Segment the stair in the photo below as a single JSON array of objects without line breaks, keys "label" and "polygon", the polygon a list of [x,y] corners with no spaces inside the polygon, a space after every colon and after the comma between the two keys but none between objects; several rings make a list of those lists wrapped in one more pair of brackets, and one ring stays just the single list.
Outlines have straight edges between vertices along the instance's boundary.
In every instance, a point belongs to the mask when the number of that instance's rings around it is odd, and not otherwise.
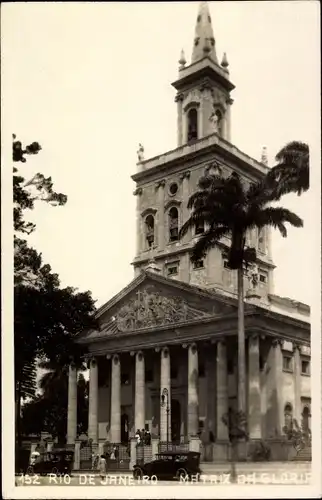
[{"label": "stair", "polygon": [[298,453],[293,459],[293,461],[299,461],[303,462],[308,461],[312,461],[312,450],[310,445],[308,445],[298,452]]}]

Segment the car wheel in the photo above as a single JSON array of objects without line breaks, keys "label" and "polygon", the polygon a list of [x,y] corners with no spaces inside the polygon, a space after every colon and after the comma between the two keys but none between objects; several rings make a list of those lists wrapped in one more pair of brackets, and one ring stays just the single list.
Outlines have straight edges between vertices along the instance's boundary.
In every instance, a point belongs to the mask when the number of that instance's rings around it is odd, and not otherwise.
[{"label": "car wheel", "polygon": [[27,471],[26,470],[27,475],[32,475],[34,472],[33,466],[28,466]]},{"label": "car wheel", "polygon": [[58,471],[57,467],[53,467],[52,469],[52,473],[56,475],[58,475]]},{"label": "car wheel", "polygon": [[136,479],[137,480],[142,478],[143,477],[143,473],[142,469],[138,467],[134,469],[133,474],[134,479]]},{"label": "car wheel", "polygon": [[178,470],[176,474],[177,479],[182,481],[186,481],[188,479],[188,475],[186,470],[182,468],[178,469]]}]

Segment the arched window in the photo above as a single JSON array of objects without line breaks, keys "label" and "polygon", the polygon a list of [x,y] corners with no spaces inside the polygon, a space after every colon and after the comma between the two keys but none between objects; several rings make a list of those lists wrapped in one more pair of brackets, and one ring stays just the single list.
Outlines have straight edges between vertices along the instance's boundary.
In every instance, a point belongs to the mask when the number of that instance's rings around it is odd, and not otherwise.
[{"label": "arched window", "polygon": [[190,141],[198,139],[198,114],[197,109],[193,108],[189,110],[187,118],[188,127],[187,128],[188,133],[187,134],[187,141],[190,142]]},{"label": "arched window", "polygon": [[177,241],[179,237],[179,225],[178,210],[176,207],[172,207],[169,211],[169,238],[170,242],[175,241]]},{"label": "arched window", "polygon": [[310,426],[310,410],[308,406],[305,406],[302,413],[302,428],[304,432],[307,432],[309,430]]},{"label": "arched window", "polygon": [[218,135],[222,136],[223,128],[223,117],[221,111],[217,109],[215,113],[216,116],[217,130]]},{"label": "arched window", "polygon": [[145,228],[146,240],[149,248],[151,248],[154,242],[154,218],[151,214],[147,216],[145,220]]},{"label": "arched window", "polygon": [[195,234],[198,235],[203,234],[204,232],[204,222],[202,221],[198,221],[195,226]]},{"label": "arched window", "polygon": [[289,403],[287,403],[284,408],[284,420],[285,426],[288,430],[292,429],[293,425],[293,412],[292,405]]}]

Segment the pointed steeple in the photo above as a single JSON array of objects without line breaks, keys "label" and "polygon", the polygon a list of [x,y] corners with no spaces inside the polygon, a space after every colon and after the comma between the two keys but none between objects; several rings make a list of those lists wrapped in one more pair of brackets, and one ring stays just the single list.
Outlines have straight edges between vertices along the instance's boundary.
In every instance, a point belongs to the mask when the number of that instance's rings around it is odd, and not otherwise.
[{"label": "pointed steeple", "polygon": [[195,32],[194,44],[192,54],[192,63],[193,63],[202,59],[206,56],[210,57],[214,62],[218,62],[216,53],[215,44],[215,40],[213,32],[211,18],[209,10],[208,2],[204,1],[201,1],[199,7],[196,25]]}]

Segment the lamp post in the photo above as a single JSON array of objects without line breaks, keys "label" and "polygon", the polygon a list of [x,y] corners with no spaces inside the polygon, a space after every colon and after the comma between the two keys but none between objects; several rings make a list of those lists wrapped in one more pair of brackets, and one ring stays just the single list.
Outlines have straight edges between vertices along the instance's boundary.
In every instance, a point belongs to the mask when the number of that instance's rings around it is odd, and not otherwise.
[{"label": "lamp post", "polygon": [[167,388],[164,388],[161,395],[161,407],[165,407],[163,406],[166,405],[166,437],[167,449],[168,451],[169,437],[169,414],[170,410],[169,405],[169,393]]}]

